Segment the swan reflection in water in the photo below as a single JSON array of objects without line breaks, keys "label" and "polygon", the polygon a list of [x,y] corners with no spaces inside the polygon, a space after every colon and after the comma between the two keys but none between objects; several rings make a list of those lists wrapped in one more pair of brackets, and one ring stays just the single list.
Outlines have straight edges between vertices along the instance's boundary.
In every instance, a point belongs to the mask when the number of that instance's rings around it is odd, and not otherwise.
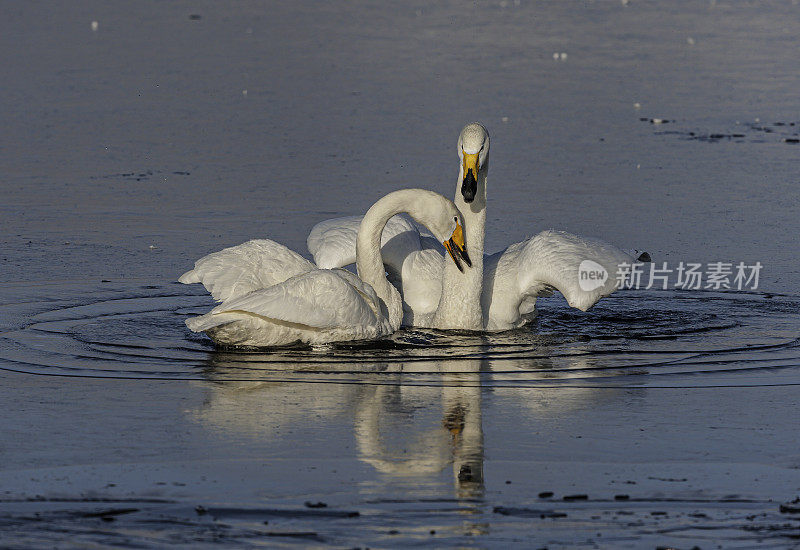
[{"label": "swan reflection in water", "polygon": [[[276,354],[250,354],[213,352],[204,371],[210,382],[203,382],[209,393],[202,406],[190,413],[208,430],[267,444],[298,436],[285,435],[295,429],[324,422],[338,424],[336,434],[352,429],[357,459],[380,473],[376,478],[361,480],[359,491],[363,494],[405,495],[409,498],[427,496],[431,486],[441,482],[443,472],[452,469],[453,498],[461,500],[466,509],[484,494],[484,413],[482,399],[488,395],[487,382],[498,377],[492,370],[527,372],[541,378],[570,376],[562,372],[547,373],[552,366],[546,351],[539,349],[536,358],[494,362],[488,359],[450,359],[385,362],[359,361],[337,363],[311,362],[299,363],[275,362]],[[503,415],[518,414],[522,423],[527,415],[531,426],[539,425],[546,417],[564,414],[564,408],[583,407],[605,394],[594,389],[566,387],[557,389],[521,388],[503,392]],[[576,357],[570,360],[573,368],[582,369],[588,366],[586,358]],[[260,379],[255,381],[225,380],[242,376],[243,370]]]},{"label": "swan reflection in water", "polygon": [[[483,439],[480,380],[482,375],[482,360],[462,360],[457,361],[430,363],[392,364],[386,372],[390,384],[370,385],[355,409],[354,432],[360,460],[373,466],[377,471],[390,477],[403,478],[435,476],[452,464],[456,498],[477,498],[483,496]],[[435,388],[402,385],[403,376],[412,372],[439,373],[443,386]],[[439,410],[440,417],[438,422],[426,428],[418,428],[409,413],[421,406]],[[424,394],[429,402],[420,402]]]}]

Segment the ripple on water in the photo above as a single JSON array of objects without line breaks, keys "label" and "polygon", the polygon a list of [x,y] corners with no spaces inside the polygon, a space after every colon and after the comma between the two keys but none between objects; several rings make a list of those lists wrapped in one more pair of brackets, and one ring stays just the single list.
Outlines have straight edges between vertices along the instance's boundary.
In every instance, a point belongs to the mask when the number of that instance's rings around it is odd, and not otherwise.
[{"label": "ripple on water", "polygon": [[268,350],[217,350],[205,336],[191,333],[184,325],[186,317],[208,311],[212,300],[200,289],[175,284],[87,283],[56,282],[34,286],[7,284],[0,288],[5,297],[0,312],[0,326],[11,326],[0,334],[0,369],[38,375],[179,380],[224,380],[363,384],[476,385],[499,387],[688,387],[800,385],[800,297],[738,292],[625,291],[603,300],[588,314],[569,308],[560,297],[539,300],[539,318],[528,327],[503,333],[483,334],[407,329],[378,342],[350,342],[317,347],[300,346]]}]

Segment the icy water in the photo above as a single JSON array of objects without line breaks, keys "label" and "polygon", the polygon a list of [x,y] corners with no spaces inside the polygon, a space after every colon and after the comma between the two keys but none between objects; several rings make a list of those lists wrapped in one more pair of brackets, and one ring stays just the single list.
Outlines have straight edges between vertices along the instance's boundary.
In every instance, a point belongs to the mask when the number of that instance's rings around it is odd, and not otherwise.
[{"label": "icy water", "polygon": [[[797,484],[796,426],[793,412],[780,409],[793,401],[800,378],[800,299],[785,295],[727,292],[621,292],[585,314],[567,308],[560,299],[541,300],[539,320],[524,329],[486,336],[406,329],[381,342],[338,344],[324,348],[236,351],[215,350],[207,339],[186,333],[182,320],[211,306],[209,298],[180,286],[109,283],[4,284],[4,317],[26,319],[25,327],[5,332],[0,354],[12,407],[21,411],[11,428],[19,444],[3,449],[6,460],[29,468],[4,470],[0,525],[11,543],[47,545],[69,539],[73,545],[234,544],[244,546],[321,546],[492,545],[501,541],[571,546],[633,547],[723,541],[743,546],[770,543],[779,548],[796,537],[798,521],[779,507]],[[49,450],[36,449],[36,438],[46,431]]]},{"label": "icy water", "polygon": [[[83,2],[61,6],[8,4],[0,21],[3,143],[0,147],[0,397],[0,547],[390,547],[785,548],[798,546],[800,473],[797,412],[800,388],[800,287],[797,269],[800,6],[792,2],[503,2],[384,5],[371,4],[123,4]],[[201,255],[251,238],[270,237],[304,254],[306,233],[319,219],[359,213],[388,191],[413,185],[453,193],[458,130],[468,121],[481,120],[492,134],[487,243],[492,251],[549,227],[648,250],[657,262],[762,262],[760,287],[752,292],[623,290],[585,313],[569,309],[560,295],[538,301],[538,320],[517,332],[483,335],[406,330],[379,342],[278,350],[222,351],[184,327],[186,317],[209,310],[212,300],[200,289],[173,282]]]}]

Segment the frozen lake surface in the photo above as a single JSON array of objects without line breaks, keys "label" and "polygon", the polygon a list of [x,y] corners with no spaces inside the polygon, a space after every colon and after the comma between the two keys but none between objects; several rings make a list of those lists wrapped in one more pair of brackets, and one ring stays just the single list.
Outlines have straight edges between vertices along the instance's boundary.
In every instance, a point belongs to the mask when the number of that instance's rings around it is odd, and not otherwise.
[{"label": "frozen lake surface", "polygon": [[[0,24],[3,144],[0,149],[0,398],[5,412],[0,439],[0,543],[5,547],[215,547],[386,547],[420,545],[473,547],[784,548],[798,545],[800,466],[797,414],[800,386],[800,279],[798,273],[799,6],[792,2],[567,3],[522,1],[382,6],[370,4],[130,4],[9,5]],[[457,173],[455,143],[462,125],[480,119],[493,135],[486,246],[490,252],[550,227],[649,251],[656,262],[762,262],[760,285],[756,291],[621,291],[586,313],[570,309],[559,295],[538,301],[538,320],[521,330],[483,336],[406,329],[383,341],[275,351],[227,352],[185,329],[184,320],[212,305],[205,291],[173,283],[198,257],[251,238],[269,237],[303,253],[309,227],[325,218],[360,213],[381,196],[400,187],[420,186],[451,195]]]}]

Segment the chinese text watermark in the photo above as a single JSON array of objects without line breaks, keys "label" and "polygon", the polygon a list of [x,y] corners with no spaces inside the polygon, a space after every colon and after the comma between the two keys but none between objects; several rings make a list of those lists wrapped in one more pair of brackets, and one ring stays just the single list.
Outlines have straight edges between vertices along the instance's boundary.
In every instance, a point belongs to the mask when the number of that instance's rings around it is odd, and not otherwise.
[{"label": "chinese text watermark", "polygon": [[687,290],[757,290],[759,283],[759,278],[762,267],[760,262],[750,265],[744,263],[720,262],[697,263],[680,261],[675,267],[668,267],[667,262],[657,263],[620,263],[616,273],[616,288],[631,289],[659,289],[666,290],[672,288]]}]

